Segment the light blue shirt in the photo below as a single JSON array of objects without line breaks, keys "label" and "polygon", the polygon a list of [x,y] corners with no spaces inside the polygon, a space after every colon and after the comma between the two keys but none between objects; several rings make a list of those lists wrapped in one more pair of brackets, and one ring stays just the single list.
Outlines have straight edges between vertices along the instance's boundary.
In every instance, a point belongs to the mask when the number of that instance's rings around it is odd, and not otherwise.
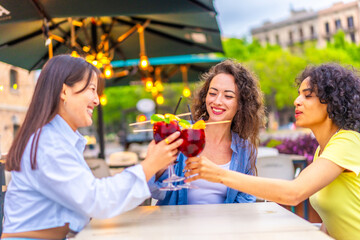
[{"label": "light blue shirt", "polygon": [[12,178],[5,197],[4,212],[5,212],[3,232],[9,233],[29,231],[52,228],[62,226],[68,223],[71,230],[78,232],[88,223],[91,217],[98,218],[109,218],[134,208],[151,196],[141,164],[125,170],[121,173],[111,177],[96,179],[83,158],[83,151],[87,142],[78,131],[74,132],[70,127],[58,114],[52,121],[43,127],[39,141],[37,153],[37,168],[32,171],[30,163],[30,150],[33,137],[30,138],[21,160],[21,171],[12,171]]}]

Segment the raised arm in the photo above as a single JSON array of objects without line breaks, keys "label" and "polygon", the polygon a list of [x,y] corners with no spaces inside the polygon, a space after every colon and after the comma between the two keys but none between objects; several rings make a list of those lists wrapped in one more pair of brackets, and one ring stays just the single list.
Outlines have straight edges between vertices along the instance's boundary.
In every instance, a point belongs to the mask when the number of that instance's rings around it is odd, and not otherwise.
[{"label": "raised arm", "polygon": [[330,183],[345,170],[343,168],[329,160],[323,158],[319,158],[313,163],[303,170],[299,176],[295,179],[290,181],[286,180],[264,178],[260,177],[252,176],[233,171],[225,170],[213,163],[205,157],[194,157],[187,160],[186,169],[191,171],[186,174],[186,176],[196,175],[185,181],[190,182],[200,178],[209,181],[217,183],[221,183],[231,188],[265,199],[287,205],[296,205],[303,201]]}]

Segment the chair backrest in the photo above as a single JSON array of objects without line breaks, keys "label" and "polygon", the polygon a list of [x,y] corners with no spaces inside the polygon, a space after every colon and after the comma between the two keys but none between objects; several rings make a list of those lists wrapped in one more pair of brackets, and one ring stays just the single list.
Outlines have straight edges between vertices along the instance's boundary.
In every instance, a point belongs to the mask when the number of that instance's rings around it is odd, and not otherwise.
[{"label": "chair backrest", "polygon": [[122,152],[117,152],[110,154],[109,159],[109,166],[112,167],[126,167],[134,165],[138,163],[138,158],[137,154],[133,152],[124,151]]},{"label": "chair backrest", "polygon": [[110,173],[109,168],[104,159],[99,159],[95,158],[97,159],[86,159],[86,161],[93,174],[96,178],[101,178],[110,176]]},{"label": "chair backrest", "polygon": [[4,200],[7,187],[5,179],[5,158],[6,156],[0,154],[0,181],[1,185],[0,194],[0,236],[2,233],[2,229],[4,213]]},{"label": "chair backrest", "polygon": [[258,172],[258,176],[263,177],[272,178],[276,178],[281,179],[290,180],[294,179],[294,171],[295,173],[294,167],[291,156],[287,156],[286,154],[280,154],[276,156],[261,157],[257,158],[257,162],[256,165]]},{"label": "chair backrest", "polygon": [[11,180],[11,172],[10,171],[6,171],[5,169],[5,185],[8,186]]},{"label": "chair backrest", "polygon": [[258,156],[257,154],[258,159],[259,157],[263,157],[278,156],[279,154],[279,152],[276,148],[264,147],[259,146],[257,152],[258,150]]},{"label": "chair backrest", "polygon": [[145,159],[147,153],[148,145],[149,144],[141,144],[135,143],[131,143],[129,146],[128,151],[136,153],[141,160]]}]

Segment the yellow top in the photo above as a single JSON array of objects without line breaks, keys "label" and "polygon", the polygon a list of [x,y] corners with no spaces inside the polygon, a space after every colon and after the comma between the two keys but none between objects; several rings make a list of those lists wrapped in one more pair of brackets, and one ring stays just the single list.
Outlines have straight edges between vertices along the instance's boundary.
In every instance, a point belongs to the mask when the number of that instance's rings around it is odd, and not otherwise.
[{"label": "yellow top", "polygon": [[[341,130],[332,137],[319,157],[327,159],[348,170],[343,172],[331,183],[310,197],[311,204],[320,216],[324,223],[330,235],[338,240],[351,239],[360,239],[360,178],[359,174],[360,170],[360,135],[357,131]],[[319,146],[314,157],[314,162],[318,158],[319,150]]]}]

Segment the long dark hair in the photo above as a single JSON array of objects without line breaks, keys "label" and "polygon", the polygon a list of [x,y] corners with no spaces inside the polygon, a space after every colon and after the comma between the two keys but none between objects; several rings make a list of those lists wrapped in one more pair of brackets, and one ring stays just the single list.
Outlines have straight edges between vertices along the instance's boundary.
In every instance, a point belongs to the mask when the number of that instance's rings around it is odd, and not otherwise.
[{"label": "long dark hair", "polygon": [[62,90],[64,84],[71,86],[87,77],[86,86],[78,92],[84,91],[90,82],[93,76],[96,75],[98,79],[98,92],[102,90],[102,81],[99,70],[91,64],[87,62],[82,58],[76,58],[69,55],[58,55],[48,61],[43,68],[36,84],[33,96],[24,121],[17,134],[9,150],[6,161],[6,169],[9,171],[21,171],[21,159],[29,140],[34,133],[34,136],[31,145],[30,157],[32,169],[36,169],[36,158],[39,139],[43,126],[51,121],[58,112],[59,108],[61,90]]},{"label": "long dark hair", "polygon": [[239,94],[238,99],[238,108],[231,124],[231,130],[239,135],[243,139],[249,141],[251,169],[254,174],[257,173],[255,164],[256,160],[256,152],[259,142],[259,134],[260,128],[264,126],[264,114],[263,95],[260,89],[258,80],[252,73],[239,63],[233,60],[226,60],[214,66],[206,73],[201,76],[202,86],[195,95],[193,102],[193,107],[192,111],[196,120],[202,119],[206,121],[209,117],[206,107],[206,98],[212,78],[221,73],[229,74],[234,77],[236,86]]}]

